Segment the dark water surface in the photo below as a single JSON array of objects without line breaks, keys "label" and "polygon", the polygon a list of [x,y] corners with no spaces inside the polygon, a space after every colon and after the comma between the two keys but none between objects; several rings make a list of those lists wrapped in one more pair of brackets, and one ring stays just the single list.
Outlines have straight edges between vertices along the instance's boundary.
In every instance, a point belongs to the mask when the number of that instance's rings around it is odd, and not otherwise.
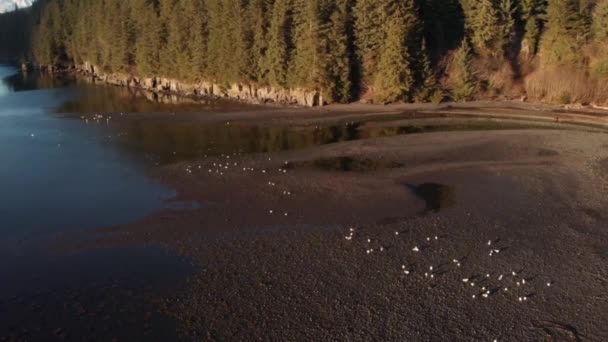
[{"label": "dark water surface", "polygon": [[[20,74],[2,80],[0,84],[0,152],[1,160],[0,171],[2,224],[0,230],[4,243],[8,239],[12,240],[76,229],[104,226],[135,220],[164,205],[165,201],[175,195],[173,191],[142,177],[149,163],[146,159],[125,152],[109,143],[105,137],[113,133],[110,127],[99,125],[88,125],[80,121],[63,119],[57,112],[64,104],[78,96],[79,91],[62,83],[60,88],[52,88],[53,80],[45,79],[48,83],[39,87],[15,87],[13,81],[23,78]],[[0,75],[11,73],[7,67],[0,67]],[[116,101],[108,96],[108,102]]]},{"label": "dark water surface", "polygon": [[[145,177],[146,172],[153,164],[150,158],[135,153],[117,140],[107,138],[116,134],[115,127],[71,119],[63,113],[98,111],[109,112],[117,111],[164,110],[164,105],[137,96],[127,97],[117,88],[88,85],[76,85],[73,80],[20,74],[11,66],[0,66],[0,340],[44,340],[67,339],[78,340],[77,336],[95,336],[95,340],[172,340],[177,329],[171,328],[171,321],[156,313],[151,298],[160,297],[193,269],[188,262],[157,248],[123,249],[69,253],[58,252],[49,247],[62,235],[136,221],[156,210],[175,207],[175,191]],[[188,108],[176,106],[182,111]]]}]

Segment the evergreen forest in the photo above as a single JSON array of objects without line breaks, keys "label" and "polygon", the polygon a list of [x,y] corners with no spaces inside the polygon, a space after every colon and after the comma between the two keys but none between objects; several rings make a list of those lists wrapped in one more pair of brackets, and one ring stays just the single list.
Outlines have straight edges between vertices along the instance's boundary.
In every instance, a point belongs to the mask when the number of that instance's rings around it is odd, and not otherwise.
[{"label": "evergreen forest", "polygon": [[32,62],[40,66],[71,66],[89,63],[111,73],[127,73],[144,77],[163,76],[190,82],[206,80],[222,84],[242,83],[285,88],[313,89],[320,91],[328,103],[345,103],[363,99],[376,102],[436,102],[446,99],[461,101],[502,96],[521,97],[563,103],[586,102],[606,103],[608,95],[608,0],[128,0],[39,0],[31,7],[0,15],[0,58]]}]

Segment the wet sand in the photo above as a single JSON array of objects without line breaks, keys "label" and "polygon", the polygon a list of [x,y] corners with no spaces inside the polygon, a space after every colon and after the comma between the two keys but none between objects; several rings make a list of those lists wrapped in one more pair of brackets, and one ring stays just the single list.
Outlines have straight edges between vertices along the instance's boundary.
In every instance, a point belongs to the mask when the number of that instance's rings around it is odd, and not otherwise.
[{"label": "wet sand", "polygon": [[[596,126],[571,126],[564,123],[579,114],[535,111],[532,122],[513,121],[531,109],[435,109],[431,112],[393,110],[371,113],[366,110],[344,111],[338,107],[309,112],[298,110],[206,116],[197,120],[233,125],[251,124],[319,129],[328,125],[347,127],[363,120],[376,119],[365,125],[377,127],[415,126],[462,125],[462,129],[442,129],[370,135],[321,145],[262,153],[225,152],[161,164],[149,173],[152,178],[178,189],[178,201],[198,201],[200,208],[164,210],[134,224],[100,229],[93,234],[57,241],[57,251],[133,246],[161,246],[190,259],[198,269],[187,281],[156,302],[160,311],[174,319],[184,340],[238,341],[246,340],[435,341],[534,341],[608,341],[608,218],[608,135],[603,131],[604,115],[587,115],[579,122]],[[479,127],[479,112],[488,115]]]}]

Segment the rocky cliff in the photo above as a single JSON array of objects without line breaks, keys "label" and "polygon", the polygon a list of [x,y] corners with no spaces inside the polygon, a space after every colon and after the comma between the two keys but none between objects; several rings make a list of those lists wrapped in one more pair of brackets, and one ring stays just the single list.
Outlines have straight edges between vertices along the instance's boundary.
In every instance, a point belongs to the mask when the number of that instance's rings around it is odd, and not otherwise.
[{"label": "rocky cliff", "polygon": [[257,104],[272,103],[314,107],[323,105],[324,101],[320,92],[302,89],[279,89],[271,87],[249,84],[235,83],[227,85],[221,85],[205,81],[190,83],[174,79],[162,77],[151,77],[145,78],[123,73],[106,73],[90,63],[85,63],[75,67],[79,72],[93,77],[109,84],[136,88],[158,93],[197,97],[201,96],[220,97],[229,98]]}]

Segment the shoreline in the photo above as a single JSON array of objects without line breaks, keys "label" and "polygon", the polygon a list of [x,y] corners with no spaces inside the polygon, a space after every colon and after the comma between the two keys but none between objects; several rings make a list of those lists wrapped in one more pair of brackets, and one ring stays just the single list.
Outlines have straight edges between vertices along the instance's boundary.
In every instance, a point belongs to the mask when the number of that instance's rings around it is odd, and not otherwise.
[{"label": "shoreline", "polygon": [[[547,112],[552,112],[565,115],[562,117],[556,116],[556,120],[565,119],[570,123],[576,114],[582,120],[584,115],[592,116],[608,116],[608,107],[594,104],[560,104],[504,98],[490,99],[482,99],[466,102],[458,102],[448,101],[437,104],[433,103],[405,103],[375,104],[358,101],[342,104],[324,104],[320,92],[301,89],[276,89],[269,87],[236,83],[226,86],[204,81],[189,83],[166,77],[155,77],[141,78],[130,74],[116,73],[107,74],[102,72],[95,66],[86,63],[82,65],[77,65],[50,71],[54,75],[71,75],[81,78],[90,78],[106,85],[130,88],[147,92],[159,96],[170,96],[197,101],[205,99],[220,99],[239,102],[245,104],[259,105],[273,109],[278,108],[282,109],[314,111],[339,111],[350,112],[367,111],[379,113],[394,111],[431,110],[460,108],[465,109],[509,108]],[[45,68],[35,67],[37,70],[49,73]],[[603,125],[603,121],[597,121]]]},{"label": "shoreline", "polygon": [[158,94],[171,95],[194,98],[208,97],[230,99],[250,104],[273,105],[288,105],[304,107],[318,107],[324,105],[323,95],[317,90],[309,90],[300,88],[288,89],[246,83],[218,84],[213,81],[201,80],[193,82],[188,82],[161,76],[141,77],[128,73],[106,73],[102,71],[98,67],[87,62],[82,65],[76,65],[72,68],[68,68],[68,72],[72,72],[94,78],[110,85],[136,88]]}]

